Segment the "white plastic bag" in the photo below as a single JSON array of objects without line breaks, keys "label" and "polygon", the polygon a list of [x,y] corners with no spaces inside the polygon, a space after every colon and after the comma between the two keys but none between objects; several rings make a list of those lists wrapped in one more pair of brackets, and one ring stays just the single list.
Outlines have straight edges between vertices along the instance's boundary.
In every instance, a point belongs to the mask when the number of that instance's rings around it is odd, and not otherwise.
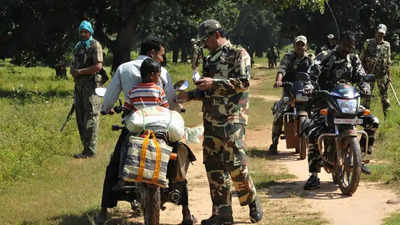
[{"label": "white plastic bag", "polygon": [[155,128],[160,129],[165,129],[168,133],[169,141],[174,142],[181,140],[184,136],[184,121],[180,114],[176,111],[172,111],[164,107],[158,106],[152,106],[143,108],[131,113],[124,119],[126,126],[128,130],[134,133],[141,133],[143,130]]},{"label": "white plastic bag", "polygon": [[192,127],[186,127],[184,128],[185,132],[185,139],[187,144],[196,143],[200,143],[200,139],[204,132],[204,128],[201,124],[200,126]]}]

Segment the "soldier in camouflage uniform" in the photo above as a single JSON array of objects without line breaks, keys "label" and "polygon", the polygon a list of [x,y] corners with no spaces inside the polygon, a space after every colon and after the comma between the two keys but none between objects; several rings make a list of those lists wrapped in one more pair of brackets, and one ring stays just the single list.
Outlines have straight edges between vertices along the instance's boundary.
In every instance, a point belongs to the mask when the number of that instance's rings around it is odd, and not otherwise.
[{"label": "soldier in camouflage uniform", "polygon": [[[292,82],[296,80],[296,72],[306,72],[311,65],[312,64],[312,60],[307,53],[307,38],[304,36],[297,36],[294,42],[294,46],[295,50],[286,54],[283,58],[280,63],[279,69],[276,76],[276,81],[273,88],[282,87],[282,82]],[[283,125],[283,114],[288,108],[288,101],[284,101],[288,95],[287,90],[283,90],[283,96],[279,101],[275,102],[272,111],[274,115],[274,118],[272,130],[272,143],[269,148],[269,151],[274,154],[277,154],[277,148]]]},{"label": "soldier in camouflage uniform", "polygon": [[[361,62],[357,54],[353,53],[355,46],[355,38],[353,34],[349,32],[345,32],[341,37],[343,37],[338,47],[330,51],[324,51],[317,56],[309,70],[310,74],[315,86],[322,90],[332,90],[338,82],[348,82],[357,84],[362,93],[369,94],[370,92],[370,86],[364,79],[366,74],[361,64]],[[312,114],[315,115],[306,130],[308,132],[309,146],[308,158],[309,170],[311,174],[304,187],[305,190],[310,190],[319,188],[320,184],[318,176],[322,164],[322,160],[319,153],[317,145],[317,139],[320,134],[328,131],[326,128],[324,118],[319,116],[319,110],[318,110]],[[363,126],[369,137],[369,145],[367,149],[363,148],[363,152],[367,151],[371,153],[375,138],[375,133],[379,125],[379,120],[373,115],[363,116]],[[366,166],[362,164],[362,172],[369,174],[370,172]],[[361,147],[365,146],[365,144],[361,143]],[[325,107],[324,105],[317,109]]]},{"label": "soldier in camouflage uniform", "polygon": [[250,57],[244,48],[234,46],[226,39],[220,23],[215,20],[207,20],[200,24],[199,33],[203,45],[210,51],[210,55],[205,58],[203,64],[203,78],[196,82],[197,88],[193,91],[181,93],[178,97],[183,101],[194,100],[202,100],[203,121],[204,125],[203,158],[208,178],[213,206],[211,218],[201,221],[201,225],[220,225],[233,223],[232,208],[231,179],[238,193],[241,206],[249,205],[251,222],[255,223],[261,220],[263,215],[260,202],[256,196],[256,190],[248,171],[245,147],[245,126],[247,125],[249,104],[248,99],[248,92],[250,76]]},{"label": "soldier in camouflage uniform", "polygon": [[[384,24],[380,24],[378,27],[375,38],[371,39],[367,39],[362,50],[361,55],[361,60],[365,69],[367,73],[375,74],[377,83],[381,97],[381,101],[384,114],[386,119],[387,110],[390,106],[387,92],[388,86],[391,81],[391,75],[390,71],[391,61],[391,50],[390,43],[384,40],[387,29]],[[364,104],[367,108],[370,108],[371,97],[367,97]],[[371,93],[372,93],[376,82],[371,82]]]},{"label": "soldier in camouflage uniform", "polygon": [[76,45],[73,51],[73,62],[70,73],[74,78],[75,83],[74,100],[77,122],[82,144],[84,148],[82,152],[73,156],[76,158],[86,158],[94,156],[96,152],[96,144],[98,125],[99,125],[100,97],[95,94],[95,88],[102,86],[102,76],[96,73],[102,69],[103,57],[103,52],[100,43],[93,38],[93,29],[91,25],[88,21],[84,21],[79,25],[80,40]]}]

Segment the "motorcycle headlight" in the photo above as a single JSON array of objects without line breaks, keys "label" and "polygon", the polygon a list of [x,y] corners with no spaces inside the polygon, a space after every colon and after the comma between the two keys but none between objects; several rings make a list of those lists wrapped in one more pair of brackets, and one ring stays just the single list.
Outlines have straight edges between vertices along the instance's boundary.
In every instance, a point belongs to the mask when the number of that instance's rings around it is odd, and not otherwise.
[{"label": "motorcycle headlight", "polygon": [[337,99],[337,102],[342,113],[351,114],[355,114],[357,111],[358,104],[358,100],[356,99]]}]

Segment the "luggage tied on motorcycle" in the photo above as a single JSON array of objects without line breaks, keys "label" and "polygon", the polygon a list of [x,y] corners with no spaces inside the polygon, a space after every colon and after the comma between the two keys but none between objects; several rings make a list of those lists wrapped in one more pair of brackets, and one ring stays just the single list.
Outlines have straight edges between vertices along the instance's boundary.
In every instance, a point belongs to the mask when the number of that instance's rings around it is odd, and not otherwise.
[{"label": "luggage tied on motorcycle", "polygon": [[185,131],[184,126],[184,121],[182,117],[178,112],[170,110],[164,107],[158,106],[150,106],[152,107],[147,107],[131,112],[124,120],[125,123],[128,130],[133,133],[142,133],[145,129],[160,130],[167,133],[168,139],[171,142],[175,142],[181,140],[184,136]]},{"label": "luggage tied on motorcycle", "polygon": [[144,137],[130,136],[125,162],[123,166],[122,177],[125,181],[132,182],[141,182],[156,185],[162,187],[166,187],[168,183],[166,175],[167,173],[168,162],[173,148],[163,142],[157,140],[155,133],[151,130],[146,130],[144,133]]}]

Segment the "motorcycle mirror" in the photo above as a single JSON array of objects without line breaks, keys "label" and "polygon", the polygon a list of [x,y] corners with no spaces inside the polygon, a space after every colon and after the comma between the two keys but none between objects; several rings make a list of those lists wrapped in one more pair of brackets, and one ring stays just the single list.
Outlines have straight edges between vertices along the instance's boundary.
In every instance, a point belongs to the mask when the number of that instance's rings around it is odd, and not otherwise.
[{"label": "motorcycle mirror", "polygon": [[98,87],[100,88],[96,88],[95,91],[96,95],[101,96],[99,97],[104,97],[105,94],[107,89],[102,87]]},{"label": "motorcycle mirror", "polygon": [[189,86],[189,84],[188,80],[181,80],[177,82],[173,85],[173,86],[175,90],[180,91],[186,90]]}]

